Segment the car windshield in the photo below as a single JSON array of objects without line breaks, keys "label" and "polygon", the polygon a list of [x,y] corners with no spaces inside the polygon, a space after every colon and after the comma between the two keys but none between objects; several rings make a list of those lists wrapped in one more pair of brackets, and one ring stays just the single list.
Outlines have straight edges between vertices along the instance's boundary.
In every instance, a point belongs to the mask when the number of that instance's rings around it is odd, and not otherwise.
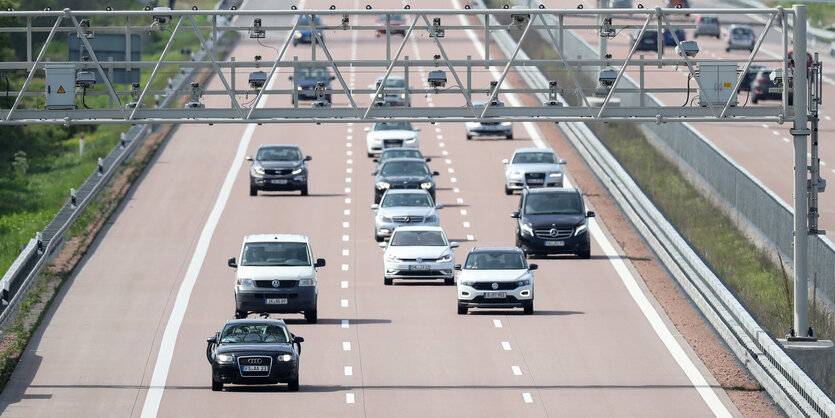
[{"label": "car windshield", "polygon": [[330,75],[328,67],[298,67],[297,70],[298,79],[329,80]]},{"label": "car windshield", "polygon": [[[297,26],[310,26],[309,20],[307,16],[303,15],[299,17],[299,25]],[[320,26],[322,23],[322,19],[317,16],[314,21],[317,26]]]},{"label": "car windshield", "polygon": [[395,230],[390,242],[390,246],[447,246],[447,241],[443,232],[435,230],[431,231],[417,231],[411,230],[407,231],[399,230],[401,231]]},{"label": "car windshield", "polygon": [[557,164],[556,157],[553,153],[541,152],[531,152],[529,153],[518,153],[513,157],[512,164]]},{"label": "car windshield", "polygon": [[396,150],[387,150],[383,151],[380,157],[379,161],[382,162],[389,159],[394,158],[424,158],[418,149],[398,149]]},{"label": "car windshield", "polygon": [[294,147],[265,147],[259,149],[257,155],[256,159],[260,161],[298,161],[302,160],[302,155],[299,149]]},{"label": "car windshield", "polygon": [[428,167],[423,161],[389,161],[382,166],[381,173],[384,176],[426,176],[430,174]]},{"label": "car windshield", "polygon": [[469,253],[463,268],[477,270],[514,270],[527,268],[523,254],[516,252],[499,251],[493,252],[480,252]]},{"label": "car windshield", "polygon": [[581,214],[582,210],[582,204],[579,194],[573,193],[532,193],[527,195],[525,200],[524,213],[530,215],[553,214]]},{"label": "car windshield", "polygon": [[385,123],[376,123],[373,128],[373,131],[377,131],[400,130],[405,130],[412,131],[414,130],[410,122],[394,123],[389,123],[383,122]]},{"label": "car windshield", "polygon": [[388,193],[383,199],[380,206],[384,208],[395,207],[432,207],[431,197],[426,193]]},{"label": "car windshield", "polygon": [[306,243],[294,242],[252,242],[245,244],[241,262],[241,266],[309,266],[311,265]]},{"label": "car windshield", "polygon": [[[401,88],[401,89],[405,87],[405,81],[404,79],[394,78],[390,78],[386,80],[386,87],[389,88]],[[375,85],[376,87],[376,83],[378,83],[382,81],[382,77],[376,80]]]},{"label": "car windshield", "polygon": [[220,343],[244,343],[248,344],[261,343],[286,343],[290,342],[290,335],[286,327],[276,324],[252,323],[237,323],[226,326],[221,334]]}]

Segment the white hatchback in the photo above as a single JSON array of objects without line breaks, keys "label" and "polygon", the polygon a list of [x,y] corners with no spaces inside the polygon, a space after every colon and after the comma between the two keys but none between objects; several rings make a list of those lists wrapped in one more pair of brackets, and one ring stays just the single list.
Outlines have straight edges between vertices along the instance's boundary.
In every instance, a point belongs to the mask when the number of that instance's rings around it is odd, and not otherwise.
[{"label": "white hatchback", "polygon": [[453,249],[459,246],[458,242],[449,242],[442,228],[430,226],[405,226],[396,228],[392,234],[390,241],[380,243],[380,247],[384,249],[384,285],[391,285],[394,279],[443,279],[445,284],[454,284],[453,270],[454,262]]},{"label": "white hatchback", "polygon": [[475,248],[470,251],[464,265],[455,265],[455,269],[459,270],[458,277],[458,315],[466,315],[469,308],[523,308],[525,314],[533,314],[534,288],[534,278],[531,271],[539,267],[535,264],[527,264],[525,254],[520,248]]}]

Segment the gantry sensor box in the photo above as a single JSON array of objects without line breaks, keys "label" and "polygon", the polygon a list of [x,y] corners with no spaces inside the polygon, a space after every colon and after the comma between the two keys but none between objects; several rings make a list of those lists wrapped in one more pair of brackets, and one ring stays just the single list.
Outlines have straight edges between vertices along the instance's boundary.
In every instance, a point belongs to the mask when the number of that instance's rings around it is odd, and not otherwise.
[{"label": "gantry sensor box", "polygon": [[70,64],[52,64],[45,67],[46,73],[46,109],[54,110],[76,109],[75,87],[76,77],[76,70],[74,65]]},{"label": "gantry sensor box", "polygon": [[709,102],[711,106],[723,106],[727,103],[729,98],[731,98],[730,105],[734,107],[737,103],[736,95],[730,96],[734,89],[734,84],[738,77],[737,67],[735,63],[699,63],[699,82],[704,90],[699,93],[699,104],[703,107],[707,107]]}]

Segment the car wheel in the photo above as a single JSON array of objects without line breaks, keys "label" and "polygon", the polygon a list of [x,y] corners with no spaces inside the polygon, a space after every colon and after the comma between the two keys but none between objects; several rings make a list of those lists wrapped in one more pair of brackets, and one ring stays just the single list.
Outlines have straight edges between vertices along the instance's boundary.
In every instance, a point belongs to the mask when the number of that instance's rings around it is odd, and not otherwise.
[{"label": "car wheel", "polygon": [[249,194],[251,196],[257,196],[258,190],[256,186],[252,185],[250,185],[250,189]]},{"label": "car wheel", "polygon": [[304,196],[308,196],[308,186],[306,185],[301,188],[301,195]]},{"label": "car wheel", "polygon": [[288,382],[288,391],[292,392],[296,392],[299,391],[299,379],[297,375],[296,378]]},{"label": "car wheel", "polygon": [[313,324],[317,323],[318,319],[318,313],[317,309],[312,309],[314,310],[306,311],[304,312],[304,316],[307,322],[308,323]]},{"label": "car wheel", "polygon": [[756,95],[755,94],[752,98],[752,102],[753,104],[757,104],[758,103],[758,99]]},{"label": "car wheel", "polygon": [[457,313],[460,315],[466,315],[468,312],[468,307],[459,303],[458,306]]},{"label": "car wheel", "polygon": [[521,249],[522,247],[521,237],[519,236],[518,231],[515,238],[515,245],[516,247]]},{"label": "car wheel", "polygon": [[589,250],[583,251],[577,254],[581,259],[590,259],[590,248]]},{"label": "car wheel", "polygon": [[242,319],[247,317],[248,315],[246,311],[236,310],[235,314],[235,318],[238,319]]},{"label": "car wheel", "polygon": [[524,314],[527,315],[532,315],[534,312],[533,301],[529,301],[531,302],[525,303],[523,301],[523,306]]},{"label": "car wheel", "polygon": [[375,233],[375,241],[378,242],[382,242],[384,239],[384,237],[380,236]]},{"label": "car wheel", "polygon": [[445,278],[444,280],[444,284],[447,285],[454,285],[454,279],[452,278]]},{"label": "car wheel", "polygon": [[472,140],[473,136],[472,138],[472,135],[466,135],[466,139],[468,140]]},{"label": "car wheel", "polygon": [[384,278],[384,285],[392,285],[393,283],[393,279],[391,278]]},{"label": "car wheel", "polygon": [[699,34],[697,32],[695,35],[694,33],[694,38],[698,38]]},{"label": "car wheel", "polygon": [[212,391],[222,391],[224,384],[223,382],[219,382],[212,379],[212,387],[211,385]]},{"label": "car wheel", "polygon": [[729,53],[730,52],[730,48],[728,47],[725,48],[726,53]]},{"label": "car wheel", "polygon": [[513,140],[513,134],[508,134],[507,136],[506,134],[506,139],[509,140]]},{"label": "car wheel", "polygon": [[505,187],[505,194],[508,195],[512,195],[513,193],[513,191],[506,186]]}]

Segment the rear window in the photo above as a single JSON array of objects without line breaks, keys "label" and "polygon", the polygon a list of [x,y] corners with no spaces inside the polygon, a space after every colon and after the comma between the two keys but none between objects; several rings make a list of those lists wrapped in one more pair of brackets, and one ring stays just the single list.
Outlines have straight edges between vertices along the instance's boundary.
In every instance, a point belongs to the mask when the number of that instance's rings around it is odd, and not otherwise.
[{"label": "rear window", "polygon": [[700,23],[705,24],[717,24],[718,22],[718,18],[716,17],[702,17],[702,19]]}]

